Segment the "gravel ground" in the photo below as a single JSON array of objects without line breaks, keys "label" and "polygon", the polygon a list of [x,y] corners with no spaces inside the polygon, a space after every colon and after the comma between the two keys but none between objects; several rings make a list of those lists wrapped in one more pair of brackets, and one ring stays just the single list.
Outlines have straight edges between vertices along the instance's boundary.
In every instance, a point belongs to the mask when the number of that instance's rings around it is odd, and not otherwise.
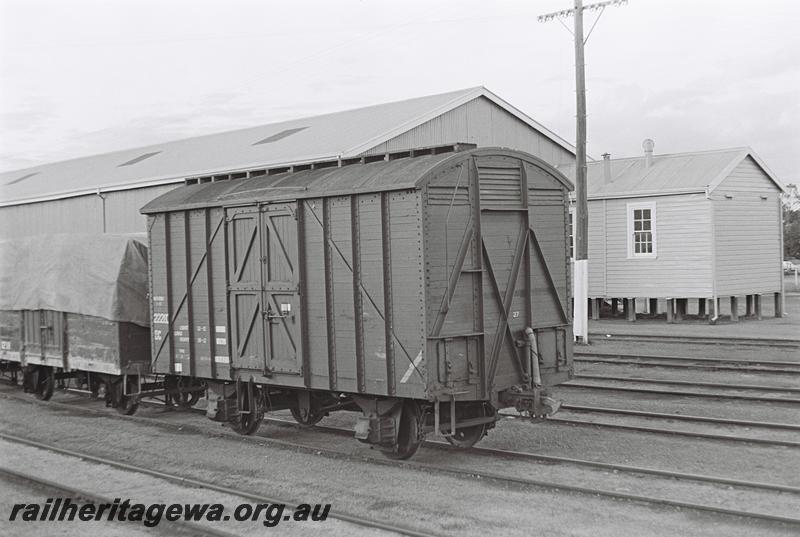
[{"label": "gravel ground", "polygon": [[[37,503],[44,504],[48,499],[57,496],[57,492],[37,486],[3,477],[0,481],[0,512],[3,519],[3,524],[0,528],[0,535],[12,535],[16,537],[40,537],[44,535],[55,537],[142,537],[156,535],[166,535],[165,533],[139,527],[102,522],[81,523],[77,522],[61,524],[35,522],[7,521],[14,505],[20,503]],[[6,464],[4,456],[3,464]]]},{"label": "gravel ground", "polygon": [[[480,442],[479,446],[596,461],[639,466],[665,470],[710,475],[759,482],[771,482],[800,487],[800,476],[784,469],[800,466],[800,449],[735,443],[716,440],[687,438],[677,436],[626,431],[606,428],[578,426],[553,422],[529,422],[524,420],[506,419],[498,422],[496,427]],[[322,421],[321,425],[352,427],[355,417],[349,413],[339,413]],[[426,450],[417,456],[420,461],[427,454]]]},{"label": "gravel ground", "polygon": [[[140,421],[81,416],[71,411],[2,398],[2,430],[77,450],[87,450],[94,454],[267,494],[316,502],[331,501],[335,509],[393,520],[446,535],[643,535],[791,535],[793,530],[784,526],[614,500],[537,488],[517,487],[450,476],[413,468],[402,468],[370,464],[362,460],[338,459],[241,440],[231,436],[211,437],[186,427],[182,432]],[[590,438],[580,443],[584,453],[594,451],[599,443]],[[766,452],[736,450],[743,458],[764,457]],[[771,471],[781,454],[772,452],[767,471]],[[162,415],[187,419],[192,415],[158,412]],[[424,449],[420,456],[442,456]],[[575,440],[561,437],[578,449],[582,449]],[[278,433],[280,428],[268,427],[268,431]],[[514,426],[517,431],[534,428]]]},{"label": "gravel ground", "polygon": [[[147,475],[118,469],[112,466],[98,464],[25,445],[0,440],[0,455],[5,466],[113,501],[116,498],[146,505],[180,503],[218,503],[225,506],[227,515],[232,517],[235,507],[241,504],[253,505],[259,503],[249,499],[189,486],[183,486]],[[359,526],[333,519],[322,522],[307,522],[281,521],[275,528],[283,536],[298,536],[324,530],[326,535],[337,537],[353,536],[370,537],[393,535],[387,532]],[[247,537],[261,535],[271,530],[262,523],[267,518],[263,515],[258,520],[242,522],[232,520],[216,522],[203,521],[194,523],[188,528],[163,520],[151,532],[167,535],[182,534],[195,534],[204,527]],[[112,527],[116,533],[123,529],[124,534],[137,534],[148,531],[135,522],[102,522],[104,530]],[[77,521],[67,524],[37,523],[40,530],[44,527],[47,531],[60,526],[96,526],[95,522],[86,523]],[[13,529],[33,523],[16,521],[10,524]],[[63,497],[62,493],[50,497]]]}]

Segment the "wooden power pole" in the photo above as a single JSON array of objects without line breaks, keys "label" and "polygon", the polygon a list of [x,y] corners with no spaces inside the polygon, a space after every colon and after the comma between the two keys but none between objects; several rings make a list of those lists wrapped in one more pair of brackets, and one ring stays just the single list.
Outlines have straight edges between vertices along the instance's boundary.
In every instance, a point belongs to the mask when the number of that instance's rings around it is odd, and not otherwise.
[{"label": "wooden power pole", "polygon": [[[542,22],[574,16],[574,37],[576,96],[576,192],[575,217],[573,223],[573,234],[575,243],[574,254],[574,276],[573,289],[574,309],[573,328],[575,337],[588,344],[588,204],[587,200],[586,109],[586,99],[584,53],[585,42],[583,24],[583,12],[590,10],[600,10],[595,25],[603,12],[606,6],[626,4],[628,0],[612,0],[583,6],[583,0],[574,0],[574,8],[542,15],[537,19]],[[594,28],[593,24],[589,36]]]}]

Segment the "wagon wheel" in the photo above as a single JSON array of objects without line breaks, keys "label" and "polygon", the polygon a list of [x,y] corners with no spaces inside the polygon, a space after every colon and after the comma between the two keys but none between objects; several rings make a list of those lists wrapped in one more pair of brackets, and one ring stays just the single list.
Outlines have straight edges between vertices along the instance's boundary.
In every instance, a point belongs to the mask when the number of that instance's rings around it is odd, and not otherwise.
[{"label": "wagon wheel", "polygon": [[264,407],[261,403],[259,389],[251,384],[248,385],[240,384],[242,390],[237,392],[239,403],[237,412],[231,423],[233,429],[238,433],[242,435],[251,435],[256,432],[264,416]]},{"label": "wagon wheel", "polygon": [[[123,386],[124,380],[123,380],[115,384],[113,392],[114,394],[113,401],[113,405],[120,414],[127,415],[133,415],[138,408],[139,403],[138,396],[132,395],[125,395],[123,392]],[[131,378],[128,378],[128,392],[131,392],[135,386],[135,380]]]},{"label": "wagon wheel", "polygon": [[308,409],[302,409],[298,407],[291,407],[290,411],[293,417],[301,427],[312,427],[320,421],[326,416],[326,412],[320,412],[314,408]]},{"label": "wagon wheel", "polygon": [[42,400],[48,400],[53,396],[55,381],[52,367],[46,366],[41,366],[36,368],[31,377],[31,384],[33,392],[36,398]]},{"label": "wagon wheel", "polygon": [[[445,436],[446,440],[452,445],[458,448],[465,449],[469,448],[473,446],[486,435],[490,425],[485,423],[469,427],[457,428],[454,434]],[[485,405],[481,404],[477,417],[486,417],[488,413]]]},{"label": "wagon wheel", "polygon": [[406,401],[403,405],[401,411],[399,428],[397,440],[391,450],[384,450],[383,452],[386,457],[397,460],[404,460],[413,456],[419,448],[422,442],[420,415],[420,411],[418,405],[412,401]]},{"label": "wagon wheel", "polygon": [[184,408],[191,408],[199,401],[200,397],[200,391],[194,391],[192,392],[182,392],[175,394],[171,394],[170,397],[171,401],[178,406]]}]

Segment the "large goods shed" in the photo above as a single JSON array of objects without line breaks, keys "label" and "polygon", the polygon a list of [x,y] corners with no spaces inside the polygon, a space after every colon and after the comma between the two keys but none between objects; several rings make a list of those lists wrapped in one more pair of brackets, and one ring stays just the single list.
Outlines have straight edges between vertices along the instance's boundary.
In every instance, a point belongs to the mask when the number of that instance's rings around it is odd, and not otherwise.
[{"label": "large goods shed", "polygon": [[[760,317],[762,296],[774,301],[776,317],[782,315],[782,227],[780,194],[786,189],[753,150],[747,147],[698,152],[652,155],[652,140],[644,140],[645,154],[639,157],[611,159],[609,155],[588,165],[589,258],[589,294],[593,318],[598,319],[603,301],[608,301],[614,314],[620,301],[629,320],[635,320],[636,310],[657,314],[659,307],[666,307],[667,321],[678,320],[687,313],[691,298],[693,312],[714,321],[718,318],[725,298],[724,311],[737,321],[739,312]],[[575,177],[573,165],[560,168],[569,177]]]},{"label": "large goods shed", "polygon": [[361,160],[377,160],[409,150],[467,143],[480,147],[499,146],[525,151],[554,166],[568,162],[574,157],[574,147],[482,86],[452,92],[272,124],[59,162],[0,174],[0,239],[56,232],[98,232],[121,233],[145,231],[145,220],[138,210],[152,199],[184,183],[198,183],[241,178],[277,171],[295,171],[311,164],[336,165]]}]

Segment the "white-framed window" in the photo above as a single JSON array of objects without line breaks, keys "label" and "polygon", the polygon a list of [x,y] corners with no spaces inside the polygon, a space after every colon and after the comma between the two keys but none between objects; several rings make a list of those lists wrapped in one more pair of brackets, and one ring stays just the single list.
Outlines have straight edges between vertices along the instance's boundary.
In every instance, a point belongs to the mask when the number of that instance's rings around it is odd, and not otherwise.
[{"label": "white-framed window", "polygon": [[647,257],[652,258],[657,256],[656,211],[656,202],[639,202],[637,203],[628,203],[627,208],[628,254],[629,258]]}]

